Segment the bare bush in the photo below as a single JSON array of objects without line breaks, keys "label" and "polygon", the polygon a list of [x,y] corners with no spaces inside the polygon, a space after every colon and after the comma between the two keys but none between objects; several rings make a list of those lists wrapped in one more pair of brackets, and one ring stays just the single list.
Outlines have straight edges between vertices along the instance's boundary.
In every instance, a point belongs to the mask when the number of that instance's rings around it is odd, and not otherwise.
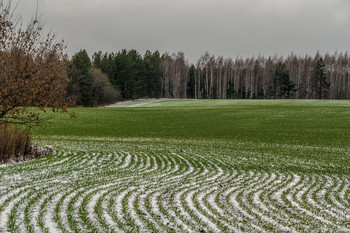
[{"label": "bare bush", "polygon": [[94,100],[94,105],[108,104],[111,103],[115,102],[118,98],[119,97],[119,93],[111,84],[106,74],[105,74],[99,69],[95,67],[91,68],[91,73],[93,80]]}]

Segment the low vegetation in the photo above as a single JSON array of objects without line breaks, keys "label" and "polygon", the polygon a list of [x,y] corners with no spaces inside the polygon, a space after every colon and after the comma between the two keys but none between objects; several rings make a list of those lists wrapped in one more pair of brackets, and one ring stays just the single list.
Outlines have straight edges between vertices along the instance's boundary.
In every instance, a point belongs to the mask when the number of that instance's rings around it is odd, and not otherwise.
[{"label": "low vegetation", "polygon": [[51,144],[55,149],[53,155],[28,162],[0,167],[0,231],[7,232],[166,232],[267,232],[293,231],[302,232],[348,232],[350,225],[350,189],[349,110],[350,104],[346,101],[263,100],[259,101],[239,100],[144,100],[121,103],[113,108],[80,108],[74,109],[79,118],[71,119],[64,115],[56,115],[55,122],[44,130],[45,134],[35,134],[35,142],[42,145]]},{"label": "low vegetation", "polygon": [[17,160],[24,160],[27,155],[29,155],[31,148],[31,141],[29,132],[11,126],[7,124],[0,124],[0,163],[4,163],[12,160],[16,161]]}]

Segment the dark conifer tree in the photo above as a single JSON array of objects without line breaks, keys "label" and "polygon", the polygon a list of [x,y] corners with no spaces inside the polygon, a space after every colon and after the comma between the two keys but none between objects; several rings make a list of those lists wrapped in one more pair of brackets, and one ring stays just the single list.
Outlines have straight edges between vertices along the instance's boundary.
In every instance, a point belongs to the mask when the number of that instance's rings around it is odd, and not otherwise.
[{"label": "dark conifer tree", "polygon": [[82,49],[80,52],[76,53],[73,57],[71,65],[69,74],[71,78],[71,82],[69,86],[69,90],[68,93],[76,97],[76,101],[78,105],[91,106],[93,102],[93,98],[92,77],[90,73],[91,61],[86,51]]},{"label": "dark conifer tree", "polygon": [[195,96],[195,77],[196,69],[194,65],[191,65],[189,69],[189,74],[187,75],[189,75],[187,87],[187,98],[194,98]]},{"label": "dark conifer tree", "polygon": [[289,76],[289,72],[286,67],[285,63],[280,63],[276,66],[273,81],[273,87],[272,89],[274,97],[280,99],[291,98],[295,88],[295,84],[290,80]]},{"label": "dark conifer tree", "polygon": [[100,65],[101,66],[97,68],[99,68],[106,74],[107,74],[108,77],[113,86],[117,88],[116,83],[116,79],[115,81],[116,75],[116,70],[115,61],[116,55],[113,53],[105,53],[102,57]]},{"label": "dark conifer tree", "polygon": [[227,98],[231,99],[234,98],[235,98],[235,94],[234,83],[233,81],[229,81],[228,83],[227,92]]},{"label": "dark conifer tree", "polygon": [[149,51],[148,50],[145,54],[143,59],[145,68],[145,78],[146,94],[148,97],[155,98],[159,98],[161,94],[161,60],[160,53],[157,51],[153,53]]},{"label": "dark conifer tree", "polygon": [[102,56],[102,51],[99,51],[94,53],[92,58],[92,62],[94,66],[94,67],[102,69],[101,68],[102,64],[102,60],[103,54]]},{"label": "dark conifer tree", "polygon": [[121,92],[123,99],[133,99],[147,96],[147,88],[146,71],[142,57],[136,50],[132,50],[128,51],[126,50],[122,50],[116,55],[115,60],[115,73],[114,82],[115,86],[119,88]]},{"label": "dark conifer tree", "polygon": [[323,58],[320,58],[317,62],[316,64],[314,77],[313,78],[313,85],[315,89],[316,94],[316,98],[321,99],[328,98],[329,96],[330,83],[329,83],[327,75],[325,68],[325,64],[324,63]]},{"label": "dark conifer tree", "polygon": [[115,74],[113,78],[112,85],[119,87],[123,99],[127,99],[131,98],[129,91],[130,86],[133,86],[133,80],[128,79],[128,76],[130,72],[131,68],[130,68],[132,64],[129,64],[132,62],[128,61],[127,51],[123,50],[118,52],[115,58]]}]

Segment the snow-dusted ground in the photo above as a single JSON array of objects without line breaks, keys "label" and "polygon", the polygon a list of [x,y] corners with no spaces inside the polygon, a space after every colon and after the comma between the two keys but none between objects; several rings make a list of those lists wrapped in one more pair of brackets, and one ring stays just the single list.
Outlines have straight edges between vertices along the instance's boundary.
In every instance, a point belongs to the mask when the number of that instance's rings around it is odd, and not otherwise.
[{"label": "snow-dusted ground", "polygon": [[0,232],[111,232],[235,232],[239,231],[248,232],[301,232],[331,231],[336,232],[350,232],[350,192],[349,183],[350,177],[346,175],[302,173],[287,171],[275,171],[248,169],[242,169],[234,165],[241,157],[231,161],[227,158],[182,151],[175,152],[158,150],[126,151],[93,153],[60,151],[51,159],[45,158],[35,161],[0,167]]},{"label": "snow-dusted ground", "polygon": [[135,99],[137,100],[133,100],[121,101],[110,105],[104,106],[107,107],[137,107],[148,106],[150,104],[154,104],[156,102],[161,102],[163,100],[167,100],[165,99]]},{"label": "snow-dusted ground", "polygon": [[[147,98],[149,99],[139,99],[123,101],[122,101],[109,105],[103,107],[151,107],[168,106],[166,107],[172,106],[176,106],[180,103],[175,102],[176,99],[159,98],[157,99],[151,98]],[[196,99],[181,99],[181,101],[190,104],[194,102],[198,102],[198,100]]]}]

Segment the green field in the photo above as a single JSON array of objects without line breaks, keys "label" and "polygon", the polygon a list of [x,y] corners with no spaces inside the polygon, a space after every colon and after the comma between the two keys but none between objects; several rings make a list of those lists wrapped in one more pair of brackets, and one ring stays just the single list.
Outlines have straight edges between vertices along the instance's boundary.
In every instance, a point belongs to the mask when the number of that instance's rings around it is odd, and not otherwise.
[{"label": "green field", "polygon": [[35,142],[40,145],[54,145],[55,155],[33,161],[0,167],[0,231],[56,232],[253,232],[290,231],[307,232],[350,232],[350,101],[318,100],[174,100],[162,99],[130,101],[106,108],[78,108],[72,109],[78,117],[72,119],[67,115],[53,115],[51,122],[33,133]]}]

